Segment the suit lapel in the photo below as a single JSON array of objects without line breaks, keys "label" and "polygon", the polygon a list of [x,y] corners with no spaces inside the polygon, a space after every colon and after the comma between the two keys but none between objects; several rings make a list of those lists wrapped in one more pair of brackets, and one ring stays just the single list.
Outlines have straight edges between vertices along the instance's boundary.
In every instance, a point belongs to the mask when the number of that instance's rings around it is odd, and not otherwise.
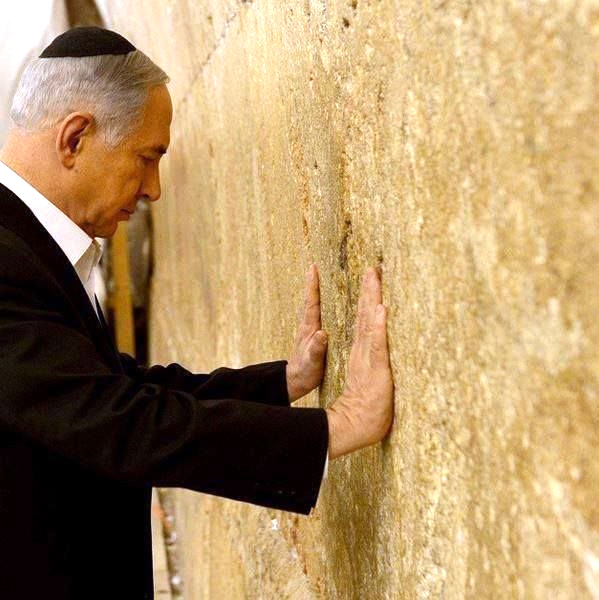
[{"label": "suit lapel", "polygon": [[116,358],[117,357],[120,369],[120,362],[119,353],[117,348],[109,326],[106,320],[101,306],[96,296],[94,296],[97,312],[97,317],[101,325],[102,330],[106,339],[106,342],[113,352]]},{"label": "suit lapel", "polygon": [[30,249],[38,260],[53,277],[73,307],[73,312],[78,316],[83,327],[92,338],[103,355],[114,365],[119,364],[118,353],[103,319],[99,319],[75,270],[62,250],[30,210],[17,196],[0,183],[0,224],[18,235]]}]

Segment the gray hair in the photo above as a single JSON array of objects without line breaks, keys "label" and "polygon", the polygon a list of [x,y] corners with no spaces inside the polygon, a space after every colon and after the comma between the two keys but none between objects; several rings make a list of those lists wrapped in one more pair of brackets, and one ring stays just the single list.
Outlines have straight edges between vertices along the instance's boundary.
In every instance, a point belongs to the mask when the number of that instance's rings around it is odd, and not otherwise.
[{"label": "gray hair", "polygon": [[106,55],[85,57],[37,58],[27,65],[22,75],[14,96],[10,113],[12,123],[27,130],[34,131],[52,127],[72,112],[83,110],[93,113],[98,128],[108,145],[115,147],[135,128],[142,116],[142,110],[147,98],[149,88],[167,83],[169,79],[165,72],[156,65],[142,51],[136,50],[124,55]]}]

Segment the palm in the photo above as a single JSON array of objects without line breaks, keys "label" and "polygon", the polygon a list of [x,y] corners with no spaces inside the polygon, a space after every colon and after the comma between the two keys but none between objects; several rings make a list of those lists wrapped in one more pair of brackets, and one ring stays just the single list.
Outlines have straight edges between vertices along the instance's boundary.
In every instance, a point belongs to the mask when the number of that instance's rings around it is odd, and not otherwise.
[{"label": "palm", "polygon": [[327,341],[326,333],[321,329],[320,306],[320,298],[318,272],[314,264],[308,272],[307,276],[305,298],[303,312],[296,336],[293,351],[287,366],[287,379],[289,396],[292,401],[308,393],[320,384],[324,375]]}]

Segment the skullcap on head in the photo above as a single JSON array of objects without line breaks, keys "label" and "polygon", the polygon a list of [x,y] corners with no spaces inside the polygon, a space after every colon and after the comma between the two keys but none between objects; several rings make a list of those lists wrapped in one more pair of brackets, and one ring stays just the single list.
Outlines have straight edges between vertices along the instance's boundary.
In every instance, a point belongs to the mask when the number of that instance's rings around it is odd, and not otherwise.
[{"label": "skullcap on head", "polygon": [[81,57],[107,55],[124,55],[137,49],[125,38],[118,33],[98,27],[91,26],[89,27],[76,27],[66,31],[57,37],[42,52],[39,58]]}]

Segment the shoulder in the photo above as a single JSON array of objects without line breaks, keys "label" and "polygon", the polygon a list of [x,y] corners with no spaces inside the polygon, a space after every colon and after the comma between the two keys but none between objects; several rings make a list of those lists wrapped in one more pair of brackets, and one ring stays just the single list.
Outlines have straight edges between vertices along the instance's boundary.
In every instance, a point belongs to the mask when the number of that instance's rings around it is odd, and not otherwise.
[{"label": "shoulder", "polygon": [[2,281],[13,280],[17,281],[30,279],[33,275],[38,280],[49,277],[48,271],[34,250],[16,233],[0,224],[0,277]]},{"label": "shoulder", "polygon": [[58,313],[69,314],[69,303],[64,291],[55,274],[51,272],[31,247],[13,231],[0,225],[0,321],[13,318],[17,315],[46,312],[51,306],[52,320],[56,319]]}]

